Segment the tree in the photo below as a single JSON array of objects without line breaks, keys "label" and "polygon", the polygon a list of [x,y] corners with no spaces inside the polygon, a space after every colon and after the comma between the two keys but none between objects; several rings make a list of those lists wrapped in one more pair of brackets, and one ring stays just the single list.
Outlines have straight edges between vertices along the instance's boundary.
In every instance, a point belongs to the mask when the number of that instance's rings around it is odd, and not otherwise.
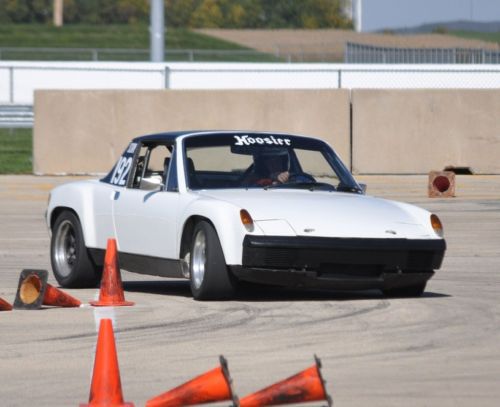
[{"label": "tree", "polygon": [[64,10],[64,20],[65,24],[68,23],[75,23],[80,21],[81,16],[79,12],[78,6],[75,0],[64,0],[64,6],[63,4]]},{"label": "tree", "polygon": [[[164,0],[167,26],[179,27],[264,28],[325,28],[329,27],[344,28],[352,27],[352,22],[342,14],[341,0]],[[66,23],[74,23],[101,24],[149,22],[150,0],[64,0],[64,19]],[[31,23],[29,22],[46,23],[51,20],[53,0],[0,0],[0,22]]]},{"label": "tree", "polygon": [[119,22],[131,23],[135,23],[146,20],[149,16],[149,5],[147,1],[143,0],[119,0],[117,4],[117,15]]},{"label": "tree", "polygon": [[246,12],[244,7],[240,4],[233,4],[228,11],[226,18],[226,26],[233,28],[241,28],[245,27],[246,19]]},{"label": "tree", "polygon": [[301,27],[301,18],[300,20],[301,11],[304,7],[304,1],[286,0],[274,0],[276,1],[268,2],[264,1],[262,2],[264,26],[270,28],[297,28]]},{"label": "tree", "polygon": [[5,0],[5,11],[10,21],[17,23],[26,23],[31,21],[31,15],[27,0]]},{"label": "tree", "polygon": [[194,11],[191,16],[190,23],[190,27],[201,28],[218,28],[223,26],[224,17],[220,8],[217,0],[203,0]]},{"label": "tree", "polygon": [[199,0],[166,0],[165,9],[165,16],[168,26],[177,27],[188,27],[190,22],[191,16],[193,12],[199,3]]},{"label": "tree", "polygon": [[52,0],[32,0],[30,6],[31,20],[38,23],[46,23],[51,20],[52,16]]}]

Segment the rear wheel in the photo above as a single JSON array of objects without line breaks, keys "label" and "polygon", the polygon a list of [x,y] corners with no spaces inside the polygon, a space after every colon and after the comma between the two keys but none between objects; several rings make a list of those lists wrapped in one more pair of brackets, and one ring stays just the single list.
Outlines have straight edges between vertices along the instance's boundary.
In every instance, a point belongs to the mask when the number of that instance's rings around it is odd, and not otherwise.
[{"label": "rear wheel", "polygon": [[100,279],[100,270],[94,264],[89,256],[84,240],[83,234],[79,220],[73,212],[69,211],[63,211],[57,218],[52,229],[51,248],[51,263],[55,278],[61,286],[71,288],[77,288],[92,287],[96,286]]},{"label": "rear wheel", "polygon": [[215,230],[211,224],[205,221],[201,221],[194,226],[190,258],[190,284],[193,297],[197,300],[209,300],[226,299],[231,298],[234,294],[235,289],[234,278],[228,271],[219,239]]},{"label": "rear wheel", "polygon": [[418,297],[422,296],[424,292],[426,287],[426,282],[418,284],[403,287],[387,289],[382,290],[384,295],[388,297],[393,297],[397,298],[398,297],[403,298]]}]

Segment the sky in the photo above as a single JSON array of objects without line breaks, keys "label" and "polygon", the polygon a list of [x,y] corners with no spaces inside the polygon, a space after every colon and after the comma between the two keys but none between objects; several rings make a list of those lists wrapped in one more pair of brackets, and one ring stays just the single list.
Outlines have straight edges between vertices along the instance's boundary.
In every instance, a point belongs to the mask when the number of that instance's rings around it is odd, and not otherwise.
[{"label": "sky", "polygon": [[500,0],[362,0],[362,10],[363,14],[362,21],[362,31],[375,31],[387,28],[400,28],[411,27],[427,23],[461,20],[484,21],[500,21]]}]

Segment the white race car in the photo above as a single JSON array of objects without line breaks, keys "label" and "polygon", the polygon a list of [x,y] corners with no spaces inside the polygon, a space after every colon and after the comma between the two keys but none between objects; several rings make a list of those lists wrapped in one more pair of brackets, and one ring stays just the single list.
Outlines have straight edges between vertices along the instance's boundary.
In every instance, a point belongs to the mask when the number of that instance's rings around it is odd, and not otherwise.
[{"label": "white race car", "polygon": [[55,277],[62,287],[89,287],[98,284],[108,237],[117,239],[121,267],[132,272],[189,279],[193,297],[198,300],[231,298],[241,281],[282,286],[357,290],[378,288],[388,295],[417,296],[422,294],[427,282],[441,265],[446,247],[441,223],[437,216],[412,205],[367,196],[332,149],[319,139],[280,133],[228,131],[164,132],[135,138],[127,147],[110,173],[102,179],[74,182],[57,187],[51,192],[47,213],[47,223],[51,233],[51,261]]}]

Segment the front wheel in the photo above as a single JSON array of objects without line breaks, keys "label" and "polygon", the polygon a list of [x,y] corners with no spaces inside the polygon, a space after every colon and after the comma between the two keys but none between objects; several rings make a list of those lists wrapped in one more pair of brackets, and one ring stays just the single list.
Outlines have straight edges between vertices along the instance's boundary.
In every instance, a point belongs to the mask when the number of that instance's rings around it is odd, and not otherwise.
[{"label": "front wheel", "polygon": [[83,234],[78,217],[72,211],[63,211],[57,218],[52,229],[51,246],[51,263],[55,278],[62,287],[75,288],[95,287],[100,279],[100,270],[94,264],[89,256],[84,240]]},{"label": "front wheel", "polygon": [[193,297],[197,300],[214,300],[231,298],[234,294],[235,289],[234,278],[228,271],[219,239],[215,230],[211,224],[205,221],[201,221],[194,227],[191,250],[190,261],[190,284]]}]

